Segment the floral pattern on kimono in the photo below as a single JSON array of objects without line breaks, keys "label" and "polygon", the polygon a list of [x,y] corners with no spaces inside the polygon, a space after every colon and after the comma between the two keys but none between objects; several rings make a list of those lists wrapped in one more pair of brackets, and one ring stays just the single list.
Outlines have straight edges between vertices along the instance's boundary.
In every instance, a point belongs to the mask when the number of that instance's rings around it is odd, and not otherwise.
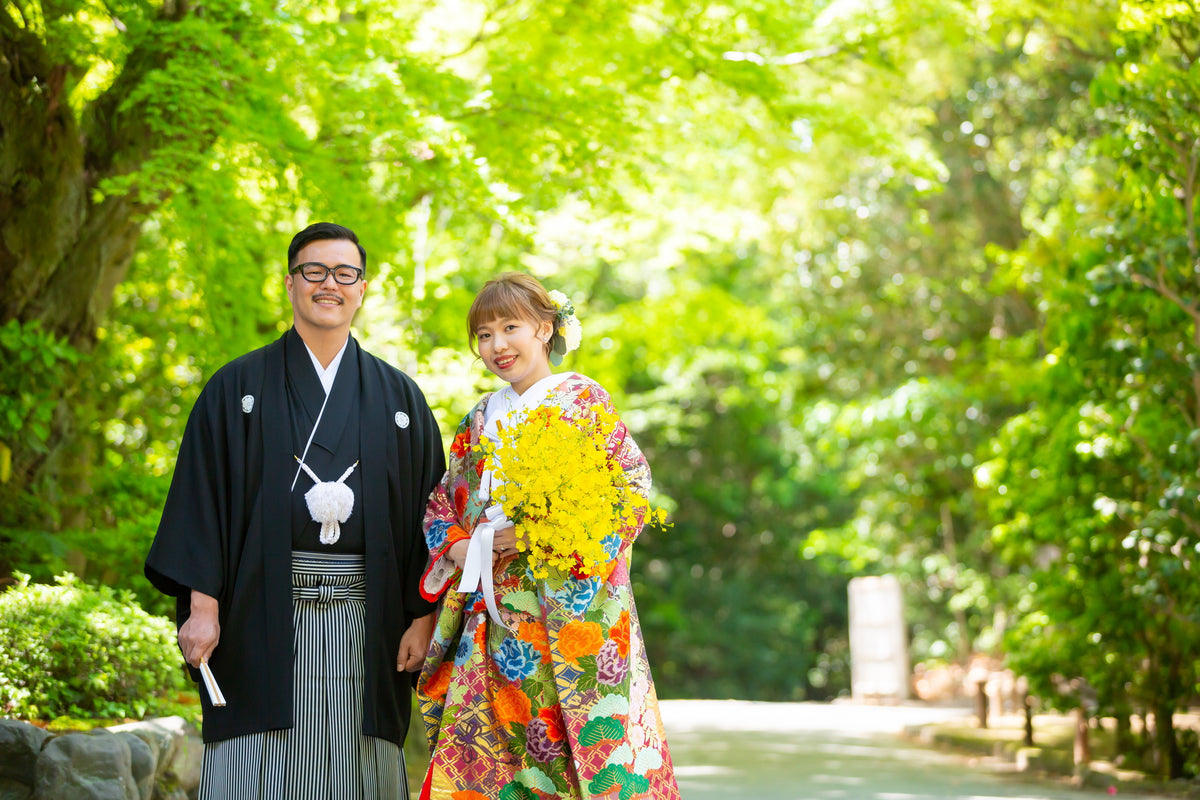
[{"label": "floral pattern on kimono", "polygon": [[[430,800],[537,800],[541,798],[604,798],[676,800],[680,797],[664,733],[629,579],[628,554],[642,524],[614,531],[606,547],[610,559],[600,577],[535,580],[522,553],[495,561],[493,573],[494,588],[504,627],[491,620],[480,592],[456,592],[461,575],[445,555],[452,544],[466,538],[484,515],[478,486],[484,467],[478,446],[489,394],[461,422],[452,443],[448,471],[431,498],[424,525],[431,559],[421,585],[427,599],[439,601],[433,640],[418,683],[418,699],[432,754],[421,797]],[[571,373],[542,401],[577,419],[597,404],[613,411],[608,394],[591,379]],[[624,424],[619,422],[605,444],[637,491],[645,497],[651,484],[648,464]]]}]

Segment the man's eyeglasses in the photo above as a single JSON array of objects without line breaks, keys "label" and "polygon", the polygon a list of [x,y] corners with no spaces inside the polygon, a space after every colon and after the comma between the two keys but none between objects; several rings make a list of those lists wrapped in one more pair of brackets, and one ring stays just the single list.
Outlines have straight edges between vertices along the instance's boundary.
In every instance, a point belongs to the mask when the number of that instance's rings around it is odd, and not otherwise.
[{"label": "man's eyeglasses", "polygon": [[332,273],[336,282],[342,285],[353,285],[363,279],[363,269],[344,264],[331,267],[319,262],[306,262],[297,265],[289,270],[289,275],[298,273],[307,281],[313,283],[322,283]]}]

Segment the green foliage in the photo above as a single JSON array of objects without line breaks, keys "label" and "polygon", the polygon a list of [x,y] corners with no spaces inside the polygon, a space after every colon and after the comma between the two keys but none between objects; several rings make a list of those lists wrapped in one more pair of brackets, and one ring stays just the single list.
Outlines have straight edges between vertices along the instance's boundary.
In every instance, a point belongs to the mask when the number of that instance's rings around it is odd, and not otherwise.
[{"label": "green foliage", "polygon": [[[87,311],[60,328],[96,341],[85,363],[33,324],[6,323],[0,341],[11,355],[0,412],[0,444],[44,456],[3,542],[6,557],[43,580],[69,566],[88,580],[127,586],[147,608],[169,611],[138,577],[187,416],[202,382],[224,362],[279,335],[290,316],[282,288],[286,240],[309,220],[334,219],[354,227],[367,245],[369,290],[356,333],[369,348],[415,374],[448,430],[491,379],[467,353],[462,321],[475,290],[499,270],[526,269],[575,298],[585,330],[584,347],[566,363],[607,385],[648,458],[674,527],[644,532],[635,552],[633,581],[661,694],[793,699],[833,697],[847,689],[846,582],[855,575],[893,572],[903,581],[915,659],[954,660],[981,649],[1009,659],[1050,705],[1078,702],[1063,686],[1084,677],[1106,711],[1167,710],[1197,691],[1200,396],[1196,301],[1197,27],[1188,6],[1162,2],[973,5],[935,0],[816,6],[773,0],[486,4],[469,0],[329,5],[227,1],[203,5],[21,1],[6,7],[0,26],[36,74],[0,114],[53,102],[70,109],[98,181],[84,192],[107,213],[136,200],[136,251],[119,271],[91,274]],[[63,291],[42,282],[58,256],[41,255],[20,290],[54,309]],[[32,253],[51,223],[5,231],[5,248]],[[51,416],[55,388],[77,390],[72,425]],[[41,194],[23,205],[58,221],[60,208]],[[127,242],[124,228],[99,241]]]},{"label": "green foliage", "polygon": [[[97,339],[94,363],[78,383],[82,477],[51,500],[59,516],[42,528],[22,524],[14,553],[38,575],[84,559],[86,577],[140,588],[131,557],[148,534],[189,409],[204,380],[223,362],[278,335],[288,316],[281,290],[284,246],[291,233],[313,219],[337,219],[356,229],[368,247],[370,288],[359,331],[369,348],[415,372],[445,420],[457,418],[478,381],[463,365],[462,318],[476,287],[501,268],[529,268],[592,302],[598,357],[606,384],[624,396],[651,453],[661,488],[687,510],[669,551],[646,553],[704,569],[703,544],[719,534],[729,564],[704,571],[722,587],[714,597],[755,597],[753,605],[719,612],[729,636],[792,642],[753,683],[762,697],[808,696],[810,671],[830,694],[844,687],[844,669],[821,659],[824,642],[843,639],[845,577],[832,564],[805,564],[800,543],[809,520],[840,513],[835,478],[798,475],[793,402],[779,421],[772,406],[798,392],[789,374],[804,358],[794,347],[770,353],[786,337],[793,296],[772,296],[771,284],[791,269],[785,247],[757,258],[759,245],[737,228],[761,228],[773,198],[786,198],[813,157],[797,130],[837,147],[910,164],[908,111],[876,113],[883,92],[900,86],[914,11],[933,12],[957,30],[960,14],[937,3],[898,3],[884,16],[852,9],[826,15],[787,2],[740,2],[703,8],[669,0],[657,3],[361,3],[352,7],[220,2],[208,8],[111,3],[101,14],[90,2],[44,5],[27,0],[6,21],[15,37],[53,64],[70,61],[64,93],[102,172],[88,196],[109,208],[137,200],[141,238],[127,270],[98,281],[94,306],[112,309],[105,318],[74,320]],[[688,302],[703,310],[705,323],[744,314],[748,324],[701,351],[672,328]],[[647,297],[658,312],[645,334],[683,357],[645,370],[617,355],[663,352],[626,337]],[[684,420],[663,420],[657,408],[688,398],[678,377],[707,386]],[[653,592],[695,615],[703,581],[676,598],[655,577]],[[736,454],[726,446],[762,425],[772,432],[752,453]],[[654,636],[666,644],[690,618],[662,613]],[[794,571],[813,574],[802,598],[790,596]],[[724,674],[748,663],[749,650],[734,665],[708,661]],[[711,474],[694,463],[694,452],[717,460]],[[659,238],[672,241],[664,260],[654,255]],[[677,283],[681,302],[657,304]],[[729,691],[695,682],[686,692]],[[745,248],[731,269],[725,254]],[[796,510],[812,496],[820,510]],[[677,650],[661,645],[664,663]],[[691,662],[672,671],[693,675]]]},{"label": "green foliage", "polygon": [[161,512],[161,498],[166,490],[164,478],[140,478],[134,470],[118,471],[98,482],[96,487],[98,500],[94,509],[95,525],[67,528],[53,533],[40,529],[10,530],[6,556],[11,563],[21,565],[34,582],[49,583],[57,575],[70,571],[86,584],[114,586],[127,590],[140,606],[151,614],[173,618],[175,613],[174,599],[158,592],[142,576],[144,561],[156,532]]},{"label": "green foliage", "polygon": [[1171,723],[1174,712],[1194,697],[1200,678],[1200,620],[1196,554],[1200,551],[1200,483],[1194,466],[1200,454],[1200,363],[1197,309],[1193,295],[1197,246],[1195,165],[1200,154],[1200,120],[1194,109],[1200,34],[1193,15],[1178,16],[1172,3],[1122,3],[1118,48],[1090,84],[1099,135],[1093,139],[1090,167],[1068,183],[1072,189],[1041,236],[1033,237],[1012,265],[1021,282],[1038,285],[1044,320],[1040,336],[1044,354],[1028,385],[1030,405],[996,436],[978,475],[994,525],[992,539],[1017,573],[1011,585],[1023,593],[1018,624],[1007,636],[1012,661],[1054,705],[1078,705],[1079,694],[1061,691],[1064,682],[1082,678],[1095,692],[1101,712],[1127,716],[1132,707],[1154,711],[1158,770],[1165,778],[1183,775],[1184,765]]},{"label": "green foliage", "polygon": [[[81,362],[80,353],[36,321],[28,323],[10,320],[0,327],[0,396],[0,510],[0,524],[27,526],[61,518],[57,504],[61,497],[57,481],[46,480],[27,491],[27,482],[37,463],[46,459],[61,437],[55,425],[65,413],[60,394],[62,382],[77,373],[76,368]],[[0,571],[14,563],[10,556],[0,555]],[[0,526],[0,542],[7,543],[13,536]]]},{"label": "green foliage", "polygon": [[[0,396],[0,445],[12,449],[18,442],[38,452],[45,452],[51,435],[51,424],[56,410],[58,381],[71,365],[78,363],[80,354],[59,337],[48,332],[37,322],[23,324],[14,319],[0,326],[0,384],[6,389]],[[0,482],[7,482],[12,475],[0,469]]]},{"label": "green foliage", "polygon": [[55,586],[31,583],[28,575],[18,575],[19,582],[0,594],[0,707],[5,715],[29,719],[51,719],[62,715],[113,718],[152,716],[170,708],[188,684],[176,643],[174,625],[167,619],[151,616],[142,610],[128,593],[84,586],[68,574],[58,578]]},{"label": "green foliage", "polygon": [[833,559],[803,556],[803,532],[846,511],[833,477],[808,474],[796,446],[796,386],[789,368],[801,354],[785,345],[786,317],[772,319],[763,287],[755,285],[756,253],[710,260],[689,253],[697,282],[659,300],[629,298],[637,286],[604,285],[607,292],[594,300],[598,312],[583,316],[586,338],[600,345],[580,354],[578,368],[628,395],[620,409],[652,466],[656,491],[670,500],[672,527],[646,530],[637,543],[634,561],[635,590],[650,656],[663,696],[732,696],[768,700],[829,698],[849,687],[845,651],[846,576]]}]

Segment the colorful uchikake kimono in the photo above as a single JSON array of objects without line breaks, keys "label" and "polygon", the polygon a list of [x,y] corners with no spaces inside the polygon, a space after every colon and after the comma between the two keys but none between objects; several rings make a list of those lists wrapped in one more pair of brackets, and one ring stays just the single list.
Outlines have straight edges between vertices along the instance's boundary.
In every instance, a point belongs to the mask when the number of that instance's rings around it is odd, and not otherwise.
[{"label": "colorful uchikake kimono", "polygon": [[[430,800],[525,800],[602,797],[679,799],[629,579],[629,551],[641,527],[617,532],[623,540],[607,578],[534,580],[523,554],[497,559],[493,570],[494,590],[505,628],[490,619],[481,590],[468,594],[456,591],[461,574],[446,557],[449,546],[468,537],[484,516],[480,494],[481,456],[477,449],[491,395],[485,395],[459,426],[451,447],[448,471],[432,496],[424,524],[431,562],[420,587],[428,600],[440,599],[432,643],[418,683],[418,697],[432,755],[421,796]],[[577,374],[556,375],[542,404],[560,408],[570,418],[599,403],[611,410],[608,394],[595,382]],[[609,440],[609,449],[640,493],[649,492],[650,468],[622,422]]]}]

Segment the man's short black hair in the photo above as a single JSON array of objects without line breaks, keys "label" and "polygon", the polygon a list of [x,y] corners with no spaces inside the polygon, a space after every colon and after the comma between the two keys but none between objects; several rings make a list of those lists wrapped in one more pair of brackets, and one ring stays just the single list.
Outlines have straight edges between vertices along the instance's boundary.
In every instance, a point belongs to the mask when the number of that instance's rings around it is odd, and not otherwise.
[{"label": "man's short black hair", "polygon": [[307,227],[294,236],[289,246],[288,253],[288,266],[289,270],[294,266],[296,257],[300,250],[314,241],[327,240],[346,240],[355,244],[360,254],[361,266],[365,274],[367,263],[367,259],[365,249],[359,242],[358,238],[354,232],[348,228],[330,222],[318,222]]}]

